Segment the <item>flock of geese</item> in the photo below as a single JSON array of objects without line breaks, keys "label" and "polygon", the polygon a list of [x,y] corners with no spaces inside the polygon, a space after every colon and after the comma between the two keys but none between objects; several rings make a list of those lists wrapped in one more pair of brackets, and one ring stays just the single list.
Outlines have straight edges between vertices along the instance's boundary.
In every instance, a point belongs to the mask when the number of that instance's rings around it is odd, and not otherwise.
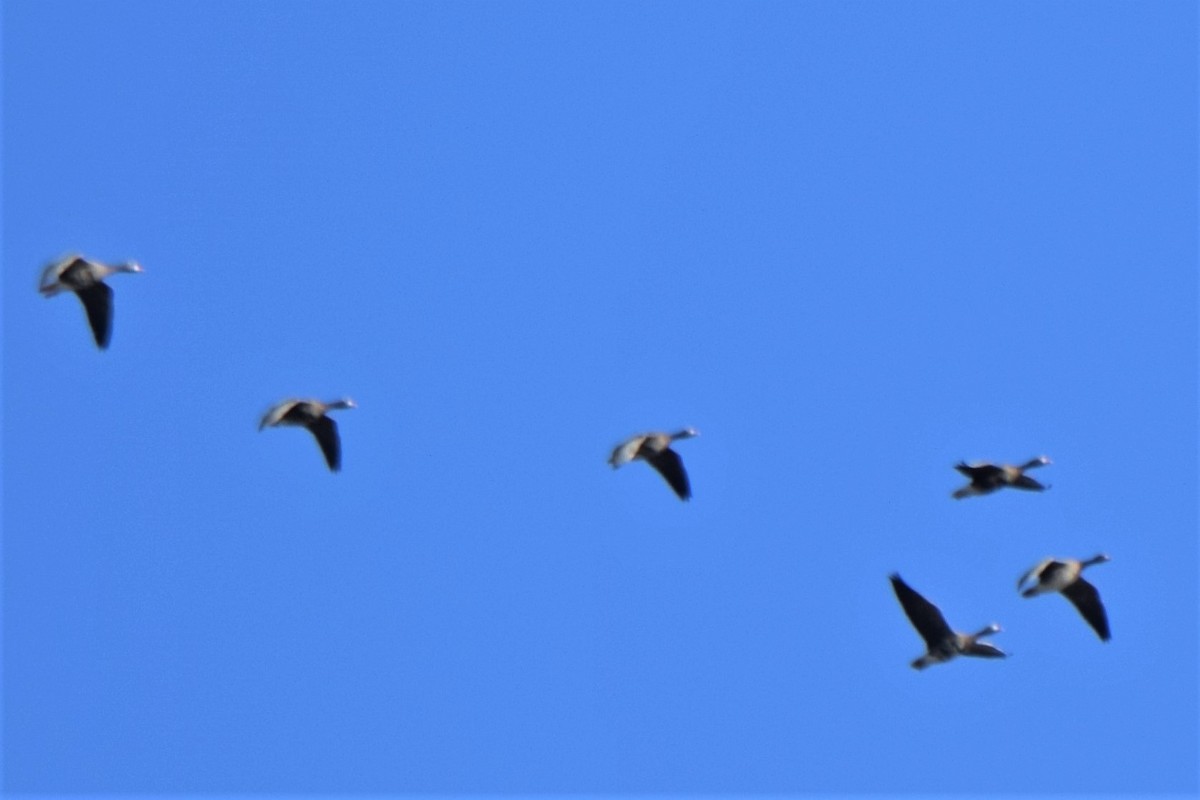
[{"label": "flock of geese", "polygon": [[[890,578],[896,596],[909,619],[927,645],[927,653],[911,662],[917,670],[963,655],[1001,659],[1007,655],[996,646],[980,640],[1002,630],[995,622],[971,635],[954,631],[938,608],[913,589],[896,573]],[[1084,568],[1111,560],[1104,553],[1085,560],[1046,558],[1023,574],[1017,581],[1017,588],[1026,599],[1045,593],[1060,593],[1073,604],[1103,642],[1111,638],[1107,614],[1095,587],[1082,577]],[[956,499],[987,494],[1006,487],[1042,492],[1048,487],[1025,474],[1026,470],[1050,464],[1048,457],[1040,456],[1020,465],[997,465],[984,462],[972,464],[960,463],[954,467],[969,479],[969,483],[951,494]]]},{"label": "flock of geese", "polygon": [[[928,652],[911,663],[918,670],[962,655],[1001,658],[1007,654],[982,638],[1001,631],[1000,626],[993,623],[973,634],[958,633],[950,627],[940,609],[907,584],[897,573],[889,577],[895,593],[905,613],[926,644]],[[1103,642],[1111,638],[1106,611],[1094,586],[1080,576],[1086,567],[1111,560],[1107,555],[1101,554],[1085,561],[1047,558],[1018,578],[1017,589],[1027,598],[1046,593],[1060,592],[1075,606]],[[687,428],[674,433],[651,432],[635,436],[615,447],[608,462],[614,469],[633,460],[643,460],[659,472],[682,501],[691,498],[690,483],[681,458],[671,447],[672,442],[699,435],[695,429]],[[1000,465],[983,462],[973,464],[959,463],[954,468],[969,479],[969,483],[951,494],[956,499],[988,494],[1007,487],[1042,492],[1049,487],[1024,474],[1027,470],[1051,464],[1049,457],[1040,456],[1020,465]]]},{"label": "flock of geese", "polygon": [[[994,645],[980,640],[1002,630],[995,622],[973,634],[958,632],[950,627],[940,609],[912,588],[896,573],[890,579],[896,596],[909,619],[926,644],[927,652],[912,662],[912,667],[919,670],[963,655],[990,658],[1004,658],[1006,653]],[[1046,558],[1023,574],[1017,581],[1017,588],[1025,599],[1048,593],[1060,593],[1073,604],[1102,641],[1108,642],[1111,637],[1107,614],[1095,587],[1082,577],[1084,568],[1111,560],[1104,553],[1085,560]],[[1024,474],[1027,470],[1050,464],[1050,458],[1040,456],[1020,465],[998,465],[984,462],[972,464],[960,463],[954,467],[971,481],[951,495],[956,499],[987,494],[1006,487],[1042,492],[1049,487]]]},{"label": "flock of geese", "polygon": [[[82,302],[97,346],[106,350],[111,340],[114,298],[104,279],[118,273],[141,273],[143,268],[135,262],[107,265],[72,254],[45,267],[38,290],[48,298],[66,291],[74,292]],[[896,596],[907,617],[926,644],[927,652],[911,663],[916,670],[953,659],[960,655],[1003,659],[1005,652],[981,639],[1001,631],[1000,626],[993,623],[971,635],[952,630],[939,608],[907,584],[897,573],[889,576]],[[1101,553],[1087,560],[1047,558],[1027,571],[1017,582],[1018,591],[1027,598],[1049,593],[1060,593],[1071,602],[1103,642],[1111,639],[1107,615],[1096,588],[1081,576],[1084,568],[1111,560]],[[331,411],[356,407],[349,397],[328,402],[291,398],[272,406],[262,418],[259,427],[296,426],[306,427],[316,439],[330,471],[339,471],[341,464],[341,445],[336,423],[327,415]],[[639,459],[658,471],[681,501],[692,497],[689,479],[680,456],[670,447],[674,442],[699,435],[694,428],[686,428],[673,433],[653,432],[635,435],[616,447],[607,461],[615,469]],[[1038,492],[1050,488],[1025,474],[1029,470],[1052,463],[1046,456],[1040,456],[1020,465],[958,463],[955,468],[970,481],[951,495],[956,499],[988,494],[1007,487]]]}]

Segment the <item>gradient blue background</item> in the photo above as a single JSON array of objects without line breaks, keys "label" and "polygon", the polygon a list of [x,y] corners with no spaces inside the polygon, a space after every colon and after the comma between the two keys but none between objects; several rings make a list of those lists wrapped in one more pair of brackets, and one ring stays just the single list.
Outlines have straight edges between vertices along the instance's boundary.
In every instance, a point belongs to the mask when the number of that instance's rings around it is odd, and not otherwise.
[{"label": "gradient blue background", "polygon": [[[1198,788],[1197,11],[1194,2],[600,2],[7,2],[3,5],[3,789],[10,793],[525,792],[1196,792]],[[75,298],[42,299],[33,289],[43,263],[71,249],[104,260],[140,259],[146,274],[113,278],[117,312],[111,350],[97,352]],[[964,660],[916,674],[907,664],[924,649],[886,582],[895,569],[965,630],[1000,621],[1007,662]],[[1020,599],[1013,581],[1043,556],[1087,557],[1103,550],[1114,560],[1089,572],[1109,608],[1114,640],[1102,645],[1063,598]],[[331,476],[305,431],[255,431],[259,413],[281,397],[348,395],[361,407],[340,413],[345,471]],[[703,434],[679,445],[696,497],[683,505],[643,463],[613,473],[603,462],[614,443],[639,430],[687,426]],[[958,459],[1022,460],[1045,452],[1050,491],[952,501]]]}]

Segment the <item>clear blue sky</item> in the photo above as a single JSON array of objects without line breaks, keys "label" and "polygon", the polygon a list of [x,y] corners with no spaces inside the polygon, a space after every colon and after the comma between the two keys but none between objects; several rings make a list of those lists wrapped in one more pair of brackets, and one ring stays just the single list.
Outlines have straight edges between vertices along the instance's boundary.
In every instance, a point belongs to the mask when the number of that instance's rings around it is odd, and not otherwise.
[{"label": "clear blue sky", "polygon": [[[1198,791],[1197,12],[1194,2],[7,2],[3,5],[3,788],[10,793],[1194,792]],[[33,289],[44,262],[73,249],[103,260],[139,259],[146,273],[116,276],[113,346],[97,352],[75,298],[42,299]],[[1007,661],[964,660],[917,673],[907,664],[924,650],[887,583],[897,570],[963,630],[1000,622]],[[1108,606],[1114,640],[1102,645],[1063,598],[1020,599],[1015,578],[1045,555],[1086,557],[1103,550],[1113,558],[1089,573]],[[255,431],[260,412],[285,396],[354,397],[360,408],[339,413],[345,469],[333,476],[304,430]],[[689,426],[702,435],[679,445],[696,497],[682,504],[644,463],[610,471],[609,448],[636,431]],[[1045,452],[1050,490],[952,501],[958,459],[1023,460]]]}]

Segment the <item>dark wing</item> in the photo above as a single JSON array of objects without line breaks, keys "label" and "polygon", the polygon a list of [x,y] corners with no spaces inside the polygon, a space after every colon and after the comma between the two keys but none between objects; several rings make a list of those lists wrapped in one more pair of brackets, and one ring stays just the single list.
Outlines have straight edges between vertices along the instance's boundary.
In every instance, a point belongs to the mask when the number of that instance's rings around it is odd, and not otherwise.
[{"label": "dark wing", "polygon": [[654,455],[646,455],[645,459],[663,476],[680,499],[687,500],[691,497],[690,483],[680,457],[672,450],[667,448]]},{"label": "dark wing", "polygon": [[1011,485],[1015,488],[1036,491],[1043,491],[1048,487],[1033,479],[1023,474],[1021,474],[1012,480]]},{"label": "dark wing", "polygon": [[896,595],[906,614],[915,628],[925,641],[931,651],[954,635],[939,609],[910,587],[896,573],[890,578]]},{"label": "dark wing", "polygon": [[1110,637],[1110,631],[1106,611],[1095,587],[1080,577],[1071,584],[1062,590],[1062,594],[1074,605],[1103,641],[1108,641]]},{"label": "dark wing", "polygon": [[312,432],[320,446],[330,470],[335,472],[340,470],[341,451],[340,440],[335,422],[329,416],[322,416],[306,426]]},{"label": "dark wing", "polygon": [[1000,658],[1005,658],[1007,654],[995,646],[989,643],[980,641],[974,641],[963,652],[964,655],[981,657]]},{"label": "dark wing", "polygon": [[112,314],[112,290],[102,282],[97,282],[75,291],[85,308],[96,343],[101,349],[107,348],[111,336]]},{"label": "dark wing", "polygon": [[1003,471],[1000,467],[990,464],[969,465],[964,462],[960,462],[959,464],[955,465],[955,469],[973,481],[986,480],[995,480]]}]

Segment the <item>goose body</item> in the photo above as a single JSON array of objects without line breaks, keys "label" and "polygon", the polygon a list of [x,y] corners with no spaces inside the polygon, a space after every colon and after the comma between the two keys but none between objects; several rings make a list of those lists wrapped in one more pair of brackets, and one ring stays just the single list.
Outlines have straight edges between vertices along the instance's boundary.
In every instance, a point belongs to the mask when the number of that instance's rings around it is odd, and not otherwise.
[{"label": "goose body", "polygon": [[981,641],[982,638],[1001,631],[1000,625],[992,624],[973,634],[960,633],[951,629],[940,610],[902,580],[897,573],[889,576],[895,593],[907,617],[926,643],[927,653],[910,663],[913,668],[920,670],[932,665],[948,661],[960,655],[996,658],[1002,658],[1007,655],[994,645]]},{"label": "goose body", "polygon": [[1040,456],[1020,465],[998,465],[986,462],[979,462],[972,464],[961,462],[955,465],[955,469],[970,479],[970,483],[954,492],[952,496],[957,500],[970,496],[988,494],[1001,488],[1008,487],[1034,491],[1043,491],[1048,487],[1029,477],[1025,471],[1052,463],[1048,457]]},{"label": "goose body", "polygon": [[97,346],[101,349],[107,349],[111,336],[113,310],[112,291],[104,281],[108,276],[121,272],[141,273],[144,269],[137,263],[132,261],[113,265],[106,265],[73,254],[47,266],[43,272],[38,291],[48,298],[65,291],[74,292],[83,304]]},{"label": "goose body", "polygon": [[1082,560],[1046,558],[1026,572],[1018,581],[1017,586],[1023,597],[1028,598],[1047,593],[1060,593],[1072,603],[1102,641],[1110,641],[1111,635],[1106,610],[1095,587],[1082,577],[1083,570],[1089,566],[1110,561],[1109,555],[1100,554],[1090,559]]},{"label": "goose body", "polygon": [[671,447],[673,441],[697,436],[698,432],[691,427],[672,433],[655,432],[635,435],[616,447],[607,461],[615,469],[633,460],[644,460],[660,473],[681,500],[688,500],[691,496],[690,483],[680,457]]},{"label": "goose body", "polygon": [[266,427],[287,426],[301,426],[306,428],[312,433],[321,449],[330,470],[335,472],[341,469],[341,452],[340,439],[336,424],[326,413],[336,409],[356,408],[356,404],[348,397],[326,403],[312,399],[289,399],[277,404],[267,411],[260,421],[259,427],[260,431]]}]

